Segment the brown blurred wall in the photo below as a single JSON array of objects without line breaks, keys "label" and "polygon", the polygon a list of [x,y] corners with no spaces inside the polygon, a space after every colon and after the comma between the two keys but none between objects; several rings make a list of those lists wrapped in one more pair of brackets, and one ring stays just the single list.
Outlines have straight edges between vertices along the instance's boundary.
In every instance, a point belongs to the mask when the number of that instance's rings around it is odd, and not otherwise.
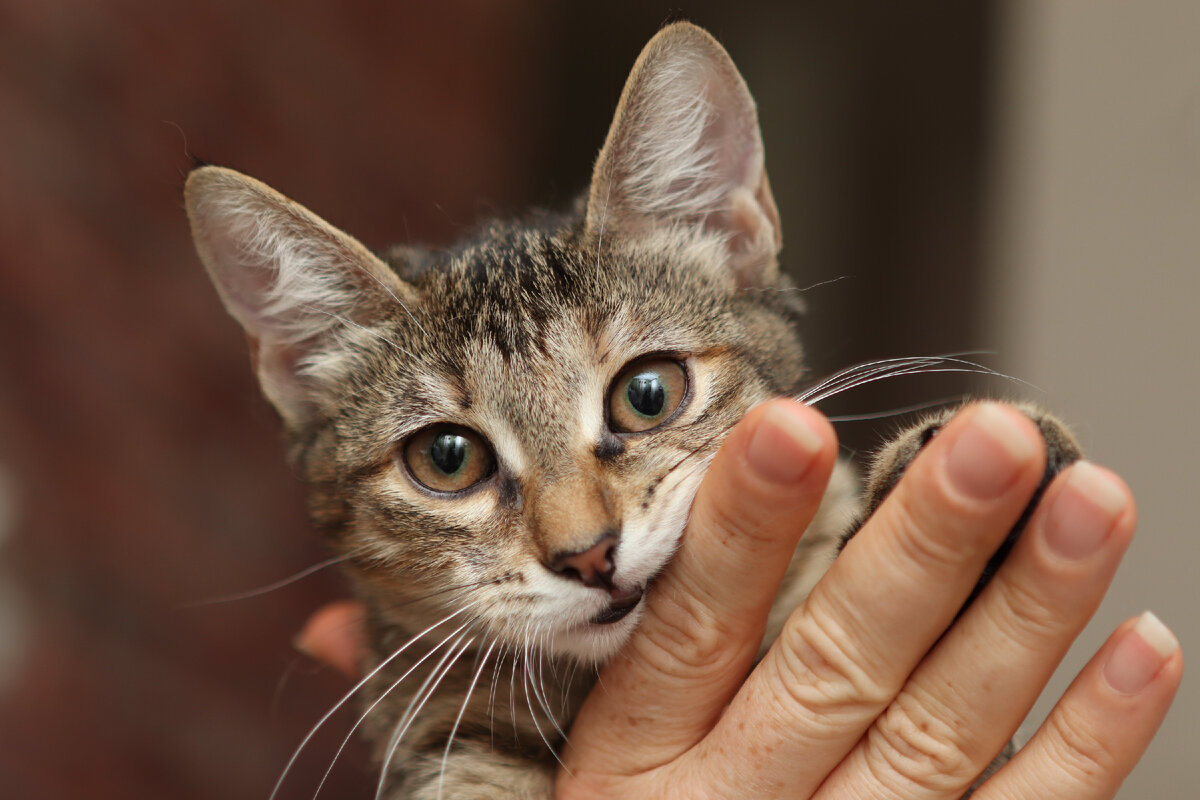
[{"label": "brown blurred wall", "polygon": [[[324,558],[303,516],[300,488],[284,466],[274,419],[252,382],[241,334],[224,315],[191,249],[179,193],[192,155],[252,172],[375,246],[402,240],[441,242],[482,215],[510,212],[531,201],[563,204],[582,186],[628,68],[641,45],[662,22],[681,15],[706,25],[728,44],[761,104],[772,178],[785,218],[788,259],[805,284],[852,276],[811,294],[816,368],[826,371],[864,357],[962,349],[977,344],[973,316],[989,3],[609,3],[602,7],[531,0],[378,3],[1,0],[0,28],[0,795],[15,798],[264,798],[297,741],[346,685],[292,652],[288,642],[310,610],[341,592],[338,576],[329,570],[250,600],[196,606],[196,601],[271,584]],[[282,797],[310,796],[349,722],[342,718],[299,761]],[[327,796],[370,796],[361,753],[354,751],[333,774]],[[923,288],[932,278],[956,301],[932,302]],[[866,410],[901,401],[884,392],[852,407]]]}]

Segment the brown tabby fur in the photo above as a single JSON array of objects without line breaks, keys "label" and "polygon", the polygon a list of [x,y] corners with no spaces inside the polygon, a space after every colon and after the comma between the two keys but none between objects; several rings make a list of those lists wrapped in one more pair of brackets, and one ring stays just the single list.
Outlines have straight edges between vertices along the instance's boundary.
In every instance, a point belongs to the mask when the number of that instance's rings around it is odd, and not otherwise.
[{"label": "brown tabby fur", "polygon": [[[228,309],[245,326],[263,391],[281,413],[295,465],[311,487],[312,516],[347,569],[367,610],[371,649],[359,698],[367,711],[362,727],[382,765],[382,792],[390,798],[550,798],[562,739],[600,664],[620,647],[639,620],[644,603],[615,623],[595,624],[615,595],[548,567],[557,558],[584,550],[606,534],[615,537],[615,588],[646,590],[677,548],[697,484],[728,430],[758,401],[796,392],[804,375],[796,326],[802,305],[777,266],[781,232],[765,171],[754,103],[724,50],[701,29],[677,23],[655,36],[634,67],[586,196],[576,212],[489,224],[450,251],[400,247],[380,257],[272,189],[232,170],[201,166],[189,176],[185,195],[198,250]],[[447,496],[420,487],[402,463],[402,443],[423,427],[448,421],[478,431],[495,451],[496,472],[467,491]],[[646,354],[663,354],[687,364],[689,390],[675,418],[645,433],[614,433],[606,411],[611,384],[623,367]],[[842,465],[796,556],[771,616],[764,647],[827,566],[857,511],[854,477]],[[880,462],[871,492],[881,498],[919,447],[926,424],[905,434]],[[424,692],[425,678],[444,672],[434,693]],[[422,707],[405,719],[410,701]]]}]

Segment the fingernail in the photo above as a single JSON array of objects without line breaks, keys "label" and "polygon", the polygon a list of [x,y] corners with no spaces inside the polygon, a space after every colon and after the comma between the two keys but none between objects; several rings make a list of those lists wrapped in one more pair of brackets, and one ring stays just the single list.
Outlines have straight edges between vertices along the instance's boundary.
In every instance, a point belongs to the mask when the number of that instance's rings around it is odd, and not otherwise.
[{"label": "fingernail", "polygon": [[1127,500],[1119,485],[1105,472],[1089,462],[1079,461],[1070,467],[1065,485],[1047,514],[1044,530],[1046,540],[1052,550],[1065,558],[1076,560],[1086,558],[1099,550],[1107,538],[1117,518],[1125,508]]},{"label": "fingernail", "polygon": [[1159,671],[1167,659],[1179,649],[1178,641],[1171,631],[1151,612],[1146,611],[1138,619],[1134,625],[1124,636],[1112,651],[1103,670],[1104,677],[1110,686],[1119,693],[1133,696],[1145,688]]},{"label": "fingernail", "polygon": [[974,409],[968,425],[959,435],[946,457],[945,468],[952,485],[966,496],[978,499],[993,499],[1000,496],[1017,478],[1022,465],[1036,455],[1036,445],[1025,428],[1020,425],[1015,412],[1005,410],[995,403],[984,403]]},{"label": "fingernail", "polygon": [[804,416],[805,412],[797,405],[794,409],[785,403],[771,403],[763,413],[747,447],[747,461],[755,472],[764,479],[775,483],[784,484],[796,482],[807,472],[813,458],[821,449],[823,441],[817,432],[810,428]]}]

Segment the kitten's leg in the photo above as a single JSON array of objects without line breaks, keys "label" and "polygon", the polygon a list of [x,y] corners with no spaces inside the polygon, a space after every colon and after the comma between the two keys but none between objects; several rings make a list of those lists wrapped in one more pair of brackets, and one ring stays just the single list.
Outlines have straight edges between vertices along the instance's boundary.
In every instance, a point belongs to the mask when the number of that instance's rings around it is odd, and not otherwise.
[{"label": "kitten's leg", "polygon": [[[842,538],[841,546],[854,536],[894,487],[908,466],[920,451],[960,409],[952,408],[931,415],[901,432],[878,451],[872,463],[864,486],[861,516]],[[1081,448],[1065,425],[1053,416],[1030,404],[1012,404],[1038,426],[1046,445],[1047,455],[1045,474],[1028,506],[1004,542],[986,565],[979,581],[964,606],[969,605],[999,568],[1027,523],[1045,489],[1056,475],[1082,455]]]},{"label": "kitten's leg", "polygon": [[[854,536],[892,489],[921,449],[934,437],[959,409],[952,408],[927,417],[903,431],[880,449],[873,461],[865,484],[861,516],[843,537],[841,547]],[[1029,404],[1013,404],[1038,426],[1046,445],[1047,457],[1043,478],[1025,510],[998,550],[991,558],[959,614],[975,599],[1002,564],[1023,530],[1051,480],[1067,466],[1081,457],[1081,449],[1065,425],[1051,415]],[[1016,749],[1010,741],[962,799],[968,798],[980,784],[1013,755]]]}]

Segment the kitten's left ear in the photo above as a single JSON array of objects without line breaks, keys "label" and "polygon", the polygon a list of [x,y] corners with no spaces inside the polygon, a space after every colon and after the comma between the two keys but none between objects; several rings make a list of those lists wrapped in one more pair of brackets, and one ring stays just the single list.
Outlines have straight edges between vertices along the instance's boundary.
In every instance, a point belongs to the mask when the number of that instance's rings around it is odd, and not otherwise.
[{"label": "kitten's left ear", "polygon": [[646,45],[629,76],[604,146],[595,166],[587,207],[587,231],[598,236],[604,230],[641,234],[662,226],[697,226],[726,236],[730,268],[740,286],[769,284],[777,273],[776,257],[782,244],[778,214],[764,169],[764,152],[754,100],[728,54],[711,35],[690,23],[677,23],[663,29]]}]

